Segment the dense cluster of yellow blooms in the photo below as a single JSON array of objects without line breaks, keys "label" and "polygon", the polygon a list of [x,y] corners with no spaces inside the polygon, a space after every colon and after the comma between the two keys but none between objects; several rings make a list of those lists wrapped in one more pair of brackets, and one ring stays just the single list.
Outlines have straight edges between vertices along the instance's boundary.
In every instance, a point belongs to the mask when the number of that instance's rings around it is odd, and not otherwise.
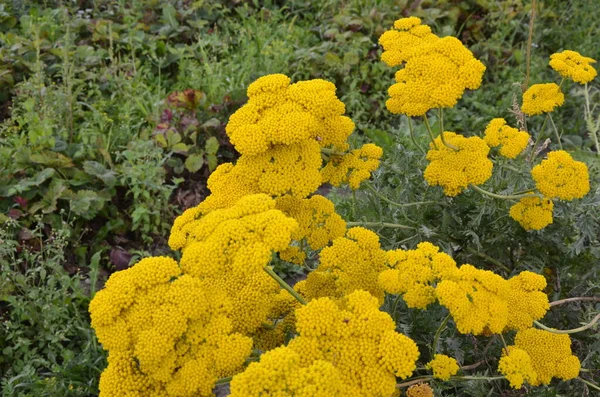
[{"label": "dense cluster of yellow blooms", "polygon": [[378,279],[380,286],[389,294],[401,294],[408,307],[424,309],[436,300],[434,290],[435,285],[440,279],[452,278],[457,269],[456,262],[447,254],[439,252],[439,248],[428,242],[422,242],[413,250],[393,250],[387,252],[389,268],[380,273]]},{"label": "dense cluster of yellow blooms", "polygon": [[520,389],[525,382],[532,384],[536,382],[537,375],[534,370],[531,362],[531,358],[527,352],[514,346],[510,346],[508,349],[508,355],[504,349],[503,354],[500,360],[499,359],[498,371],[505,376],[510,383],[511,388]]},{"label": "dense cluster of yellow blooms", "polygon": [[[298,222],[299,226],[292,235],[292,240],[299,242],[306,241],[312,250],[319,250],[327,246],[330,242],[339,237],[343,237],[346,231],[346,224],[339,214],[336,213],[334,205],[330,200],[320,195],[315,195],[307,199],[301,199],[287,195],[276,199],[276,207],[286,215],[294,219]],[[303,264],[306,257],[306,253],[297,246],[291,246],[287,249],[279,253],[282,259],[292,263]]]},{"label": "dense cluster of yellow blooms", "polygon": [[343,155],[332,155],[327,165],[322,169],[321,173],[323,182],[332,184],[334,186],[339,186],[346,182],[351,188],[355,190],[359,188],[361,182],[370,178],[372,172],[378,168],[383,152],[381,148],[373,144],[365,144],[360,148]]},{"label": "dense cluster of yellow blooms", "polygon": [[588,168],[586,164],[582,162],[574,160],[566,151],[561,150],[549,152],[547,158],[533,168],[531,172],[533,178],[536,184],[536,188],[545,196],[549,198],[556,198],[564,200],[571,200],[581,198],[588,193],[590,189]]},{"label": "dense cluster of yellow blooms", "polygon": [[335,239],[332,245],[323,249],[320,254],[320,263],[316,270],[310,273],[306,280],[298,283],[296,289],[308,299],[312,299],[325,296],[334,297],[341,297],[357,290],[368,291],[382,303],[384,298],[384,291],[378,282],[379,273],[384,270],[387,258],[385,251],[381,249],[378,234],[361,227],[353,227],[347,231],[345,237]]},{"label": "dense cluster of yellow blooms", "polygon": [[430,162],[424,173],[424,177],[430,186],[442,186],[446,195],[452,197],[458,195],[471,184],[482,184],[488,180],[492,174],[493,163],[487,157],[490,149],[484,140],[478,137],[467,137],[451,132],[445,132],[444,136],[447,142],[457,148],[456,150],[445,145],[439,136],[432,142],[426,157]]},{"label": "dense cluster of yellow blooms", "polygon": [[301,305],[288,291],[281,290],[275,297],[274,304],[268,316],[267,321],[262,327],[255,331],[252,335],[254,342],[254,349],[262,351],[266,351],[274,349],[285,344],[293,335],[295,331],[295,310]]},{"label": "dense cluster of yellow blooms", "polygon": [[577,52],[569,50],[566,50],[560,53],[551,54],[549,65],[563,77],[572,79],[574,81],[580,84],[585,84],[593,80],[597,76],[597,72],[591,64],[597,62],[594,59],[583,56]]},{"label": "dense cluster of yellow blooms", "polygon": [[558,85],[554,83],[548,83],[544,84],[535,84],[528,88],[523,95],[523,103],[521,109],[525,114],[530,116],[539,114],[552,112],[555,108],[563,105],[564,101],[564,95]]},{"label": "dense cluster of yellow blooms", "polygon": [[546,281],[544,277],[528,271],[524,271],[508,280],[490,271],[482,270],[467,264],[461,266],[456,273],[458,277],[441,280],[435,289],[435,294],[440,304],[448,308],[455,322],[459,332],[477,335],[485,333],[501,333],[506,330],[514,329],[519,330],[531,327],[532,323],[544,316],[549,308],[548,298],[542,291],[546,285]]},{"label": "dense cluster of yellow blooms", "polygon": [[510,216],[520,224],[525,230],[540,230],[553,223],[553,213],[554,203],[549,199],[543,199],[536,196],[531,197],[522,197],[519,202],[511,207],[509,212]]},{"label": "dense cluster of yellow blooms", "polygon": [[250,364],[244,373],[234,376],[231,385],[232,397],[252,397],[265,394],[283,396],[391,396],[396,390],[396,377],[407,378],[414,371],[419,354],[416,344],[409,338],[395,331],[395,323],[387,313],[380,311],[378,300],[366,291],[356,291],[336,301],[329,298],[314,299],[304,306],[296,310],[296,325],[298,334],[288,345],[264,354],[259,362]]},{"label": "dense cluster of yellow blooms", "polygon": [[406,396],[409,397],[434,397],[433,389],[427,384],[423,383],[419,383],[409,387],[406,392]]},{"label": "dense cluster of yellow blooms", "polygon": [[535,376],[531,377],[528,381],[533,387],[542,384],[548,385],[554,376],[563,380],[568,380],[577,377],[580,371],[580,361],[571,351],[571,342],[570,337],[566,334],[558,334],[532,328],[518,332],[515,338],[514,347],[526,352],[529,355]]},{"label": "dense cluster of yellow blooms", "polygon": [[265,194],[246,195],[230,208],[211,211],[202,217],[196,218],[200,212],[198,207],[187,210],[174,222],[169,242],[172,249],[181,249],[182,253],[180,264],[184,272],[202,280],[206,284],[226,292],[237,309],[232,315],[236,331],[246,334],[258,329],[267,317],[274,303],[274,297],[279,291],[279,285],[262,270],[271,260],[272,252],[279,252],[287,249],[298,223],[275,208],[276,202]]},{"label": "dense cluster of yellow blooms", "polygon": [[507,158],[514,159],[527,147],[530,137],[528,133],[509,126],[506,124],[506,120],[502,118],[495,118],[486,126],[484,141],[491,147],[500,147],[499,154]]},{"label": "dense cluster of yellow blooms", "polygon": [[426,368],[432,370],[434,378],[442,380],[447,381],[451,378],[450,377],[455,375],[459,372],[459,367],[457,362],[454,358],[441,354],[435,354],[434,358],[428,363],[427,362]]},{"label": "dense cluster of yellow blooms", "polygon": [[384,49],[382,60],[389,66],[397,66],[404,63],[404,68],[395,73],[395,83],[388,90],[390,97],[386,103],[388,110],[393,113],[411,116],[422,116],[429,110],[435,108],[447,108],[455,106],[466,90],[479,88],[485,68],[461,42],[453,36],[441,38],[431,33],[429,26],[421,25],[421,19],[414,17],[397,20],[394,25],[394,29],[387,31],[380,36],[379,42]]},{"label": "dense cluster of yellow blooms", "polygon": [[230,316],[233,307],[226,294],[205,284],[201,280],[182,273],[176,261],[165,257],[145,258],[130,269],[113,274],[106,284],[106,288],[96,294],[89,307],[93,326],[99,341],[109,352],[109,366],[102,374],[100,382],[100,395],[105,397],[132,396],[210,396],[215,382],[219,378],[232,375],[240,370],[245,360],[251,354],[252,338],[234,332]]}]

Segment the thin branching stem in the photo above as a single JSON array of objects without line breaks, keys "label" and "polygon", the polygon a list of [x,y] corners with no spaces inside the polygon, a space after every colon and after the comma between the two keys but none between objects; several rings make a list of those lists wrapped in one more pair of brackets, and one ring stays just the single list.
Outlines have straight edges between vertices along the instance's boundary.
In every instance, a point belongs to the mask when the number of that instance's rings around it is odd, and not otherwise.
[{"label": "thin branching stem", "polygon": [[472,188],[478,192],[484,195],[486,195],[495,198],[507,200],[518,200],[524,197],[539,197],[539,195],[532,194],[528,193],[523,194],[507,195],[502,195],[493,193],[483,189],[480,187],[476,185],[471,185]]},{"label": "thin branching stem", "polygon": [[548,120],[548,114],[547,114],[542,125],[535,142],[532,148],[528,162],[531,163],[536,153],[538,144],[541,139],[544,135],[544,132],[546,124]]},{"label": "thin branching stem", "polygon": [[435,334],[431,350],[431,355],[433,358],[437,351],[438,342],[441,335],[451,317],[451,316],[450,312],[443,320],[440,324]]},{"label": "thin branching stem", "polygon": [[378,197],[389,204],[400,208],[407,207],[422,205],[435,204],[442,204],[435,201],[427,201],[407,203],[398,203],[388,198],[379,192],[373,185],[366,181],[365,186],[370,190]]},{"label": "thin branching stem", "polygon": [[347,152],[342,152],[334,150],[336,149],[325,148],[321,148],[321,153],[328,155],[335,155],[342,156],[347,154]]},{"label": "thin branching stem", "polygon": [[530,72],[531,56],[532,40],[533,38],[534,24],[536,12],[536,7],[537,3],[536,0],[532,0],[530,20],[529,23],[529,28],[527,44],[526,53],[526,72],[525,81],[523,85],[522,90],[524,92],[526,91],[529,85]]},{"label": "thin branching stem", "polygon": [[600,144],[597,132],[598,128],[598,125],[594,126],[594,124],[590,108],[590,103],[588,85],[586,82],[585,84],[584,94],[585,98],[585,115],[586,121],[589,126],[588,130],[589,129],[595,144],[597,155],[600,156]]},{"label": "thin branching stem", "polygon": [[[480,380],[484,380],[491,381],[504,379],[504,376],[496,376],[492,377],[484,376],[451,376],[449,380],[459,381]],[[396,388],[401,388],[410,386],[425,381],[433,380],[433,376],[429,375],[427,376],[423,376],[400,383],[396,384]]]},{"label": "thin branching stem", "polygon": [[555,133],[560,150],[564,150],[563,149],[561,141],[561,138],[557,128],[550,113],[548,113],[549,119]]},{"label": "thin branching stem", "polygon": [[580,301],[587,301],[600,302],[600,297],[592,296],[594,297],[576,297],[568,298],[551,302],[550,303],[550,307],[556,306],[571,302]]},{"label": "thin branching stem", "polygon": [[280,286],[287,291],[299,302],[305,306],[307,302],[288,284],[273,271],[273,269],[268,266],[266,266],[262,269],[264,269],[266,273],[270,275],[275,281],[277,281]]},{"label": "thin branching stem", "polygon": [[423,116],[424,122],[425,125],[430,137],[433,146],[437,151],[438,147],[437,144],[436,144],[433,132],[430,125],[427,117],[425,113]]},{"label": "thin branching stem", "polygon": [[600,319],[600,314],[597,314],[592,321],[585,325],[577,328],[566,330],[560,330],[548,327],[544,325],[537,321],[534,321],[534,324],[540,328],[553,333],[560,334],[571,334],[585,331],[595,325]]},{"label": "thin branching stem", "polygon": [[354,222],[346,222],[346,225],[350,227],[354,226],[373,227],[377,227],[394,228],[401,229],[414,230],[415,228],[411,226],[404,225],[395,223],[379,222],[369,222],[358,221]]},{"label": "thin branching stem", "polygon": [[230,383],[232,379],[232,377],[227,377],[219,379],[215,382],[215,385],[220,385]]},{"label": "thin branching stem", "polygon": [[580,377],[576,378],[581,381],[590,387],[591,387],[596,390],[600,391],[600,387],[597,385]]},{"label": "thin branching stem", "polygon": [[501,340],[506,354],[508,355],[509,353],[508,347],[506,342],[502,333],[499,334]]},{"label": "thin branching stem", "polygon": [[413,143],[418,149],[419,151],[423,153],[423,155],[426,155],[426,153],[424,149],[417,143],[414,133],[414,130],[412,125],[412,121],[410,117],[408,116],[407,115],[409,130],[411,139]]},{"label": "thin branching stem", "polygon": [[486,254],[478,251],[471,247],[465,245],[465,249],[470,253],[476,255],[485,260],[495,265],[503,270],[508,273],[511,271],[509,267],[500,262]]}]

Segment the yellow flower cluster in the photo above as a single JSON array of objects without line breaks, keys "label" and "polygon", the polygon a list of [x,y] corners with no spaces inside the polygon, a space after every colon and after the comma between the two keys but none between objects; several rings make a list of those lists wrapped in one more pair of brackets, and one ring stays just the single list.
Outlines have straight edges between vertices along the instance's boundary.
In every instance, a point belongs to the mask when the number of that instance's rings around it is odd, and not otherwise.
[{"label": "yellow flower cluster", "polygon": [[479,269],[467,264],[460,267],[456,273],[457,277],[442,280],[435,289],[436,296],[440,304],[448,308],[455,322],[459,332],[479,335],[485,333],[501,333],[506,330],[515,329],[520,330],[531,326],[533,322],[544,316],[549,307],[548,298],[541,290],[547,285],[544,277],[525,270],[507,281],[493,272]]},{"label": "yellow flower cluster", "polygon": [[526,230],[540,230],[553,223],[553,210],[554,204],[550,199],[535,197],[522,197],[519,202],[511,207],[509,214],[515,220]]},{"label": "yellow flower cluster", "polygon": [[384,49],[382,60],[391,67],[404,64],[404,68],[396,72],[395,78],[396,83],[389,88],[388,92],[391,98],[385,103],[390,112],[416,116],[424,115],[429,109],[435,108],[454,107],[466,89],[476,89],[480,86],[485,67],[456,37],[440,38],[432,33],[429,27],[421,24],[421,19],[414,17],[397,20],[394,25],[395,29],[384,32],[378,41]]},{"label": "yellow flower cluster", "polygon": [[528,133],[524,131],[520,131],[507,125],[505,119],[501,118],[495,118],[486,126],[484,141],[491,147],[500,147],[499,154],[507,158],[514,159],[527,147],[530,137]]},{"label": "yellow flower cluster", "polygon": [[339,297],[347,295],[356,290],[368,291],[383,304],[384,292],[378,281],[379,272],[385,270],[386,252],[381,249],[378,234],[361,227],[355,227],[348,230],[345,237],[335,239],[332,245],[323,249],[320,254],[320,263],[317,269],[309,274],[306,280],[299,285],[300,291],[309,299],[324,296]]},{"label": "yellow flower cluster", "polygon": [[531,362],[531,358],[527,352],[514,346],[508,347],[508,356],[503,349],[503,354],[500,360],[499,359],[498,371],[503,374],[510,383],[511,388],[520,389],[525,382],[532,384],[536,382],[537,376],[534,370]]},{"label": "yellow flower cluster", "polygon": [[439,248],[428,242],[422,242],[413,250],[395,250],[387,252],[389,269],[385,270],[378,275],[378,282],[387,293],[394,294],[401,294],[408,307],[423,309],[436,300],[434,290],[435,283],[444,278],[451,278],[457,270],[456,262],[447,254],[439,252]]},{"label": "yellow flower cluster", "polygon": [[[211,193],[200,205],[201,212],[206,213],[216,209],[228,208],[245,195],[263,193],[273,197],[289,195],[299,198],[304,198],[315,192],[324,181],[321,170],[323,163],[321,148],[342,152],[349,149],[347,139],[354,129],[353,121],[344,115],[345,105],[336,97],[334,84],[320,79],[298,82],[292,85],[286,75],[274,74],[259,78],[247,88],[248,102],[231,116],[226,128],[227,135],[241,155],[235,165],[230,163],[220,165],[210,177],[207,184]],[[372,144],[343,156],[343,169],[336,172],[344,174],[340,183],[349,183],[355,188],[377,168],[382,154],[381,149]]]},{"label": "yellow flower cluster", "polygon": [[[339,237],[343,237],[346,231],[346,224],[339,214],[336,213],[334,205],[330,200],[320,195],[315,195],[307,199],[301,199],[287,195],[276,199],[276,207],[280,210],[287,216],[293,218],[298,222],[299,226],[292,234],[292,240],[299,242],[305,239],[312,250],[319,250],[325,247],[333,240]],[[305,253],[295,246],[291,246],[287,249],[279,253],[281,258],[292,263],[302,264],[305,259]]]},{"label": "yellow flower cluster", "polygon": [[301,304],[288,292],[281,289],[274,299],[274,304],[268,317],[267,324],[272,323],[274,326],[266,326],[264,325],[253,334],[254,348],[258,350],[265,351],[274,349],[285,344],[286,340],[290,338],[295,333],[295,317],[294,312]]},{"label": "yellow flower cluster", "polygon": [[424,173],[424,177],[430,186],[442,186],[446,195],[452,197],[458,195],[471,184],[482,184],[488,180],[492,174],[493,163],[487,157],[490,149],[484,140],[478,137],[467,137],[451,132],[445,132],[444,136],[447,142],[457,148],[457,150],[444,145],[439,136],[435,140],[435,147],[432,142],[426,157],[430,162]]},{"label": "yellow flower cluster", "polygon": [[274,301],[274,297],[279,291],[279,285],[262,269],[270,262],[272,253],[286,250],[299,223],[275,208],[275,200],[263,194],[245,196],[230,208],[211,211],[198,219],[201,210],[197,207],[190,209],[175,220],[169,240],[172,249],[182,249],[181,267],[184,272],[202,280],[206,284],[226,292],[236,309],[232,316],[236,331],[247,334],[259,328],[270,312]]},{"label": "yellow flower cluster", "polygon": [[434,378],[442,380],[447,381],[451,378],[450,377],[455,375],[459,372],[459,367],[457,362],[454,358],[441,354],[435,354],[434,358],[426,366],[426,368],[432,370]]},{"label": "yellow flower cluster", "polygon": [[564,95],[558,85],[554,83],[549,83],[545,84],[535,84],[528,88],[523,95],[523,103],[521,109],[524,113],[530,116],[539,114],[552,112],[555,108],[563,105],[564,101]]},{"label": "yellow flower cluster", "polygon": [[523,351],[529,355],[535,376],[530,378],[529,382],[533,387],[542,384],[548,385],[553,377],[559,378],[563,380],[567,380],[572,379],[578,376],[580,369],[580,361],[571,351],[571,342],[570,337],[566,334],[557,334],[546,331],[529,328],[516,334],[514,347]]},{"label": "yellow flower cluster", "polygon": [[332,155],[329,162],[321,171],[322,179],[324,183],[329,183],[335,186],[339,186],[343,183],[347,183],[351,188],[355,190],[359,188],[361,182],[370,178],[372,172],[378,168],[383,153],[382,148],[370,143],[343,155]]},{"label": "yellow flower cluster", "polygon": [[549,65],[563,77],[566,78],[570,78],[574,81],[580,84],[585,84],[590,82],[597,76],[597,72],[591,64],[597,62],[594,59],[583,56],[577,52],[569,50],[566,50],[560,53],[551,54]]},{"label": "yellow flower cluster", "polygon": [[419,383],[409,387],[406,392],[406,396],[409,397],[434,397],[433,389],[427,384],[423,383]]},{"label": "yellow flower cluster", "polygon": [[590,189],[588,168],[586,164],[582,162],[573,160],[570,154],[564,150],[549,152],[547,158],[533,168],[531,173],[537,188],[545,197],[566,200],[571,200],[581,198],[587,194]]},{"label": "yellow flower cluster", "polygon": [[241,368],[252,349],[252,339],[234,332],[232,322],[229,317],[232,307],[226,295],[217,289],[212,289],[200,280],[189,275],[182,275],[177,262],[165,257],[145,258],[130,269],[113,274],[106,283],[106,288],[96,294],[89,307],[93,327],[100,342],[109,352],[109,365],[100,378],[100,396],[108,397],[131,396],[211,396],[216,379],[232,375]]},{"label": "yellow flower cluster", "polygon": [[276,349],[263,355],[259,363],[252,363],[244,373],[234,376],[231,385],[232,396],[237,397],[264,395],[293,396],[390,396],[395,392],[396,377],[407,378],[414,371],[419,354],[416,344],[409,338],[395,331],[395,323],[388,314],[379,310],[379,301],[365,291],[356,291],[337,301],[326,298],[315,299],[296,311],[298,335],[287,346]]}]

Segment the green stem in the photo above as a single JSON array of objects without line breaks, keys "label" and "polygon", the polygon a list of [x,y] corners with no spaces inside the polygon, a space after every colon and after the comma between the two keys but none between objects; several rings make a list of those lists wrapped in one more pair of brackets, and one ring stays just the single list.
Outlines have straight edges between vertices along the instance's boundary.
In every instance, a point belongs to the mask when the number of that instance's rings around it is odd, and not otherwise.
[{"label": "green stem", "polygon": [[410,226],[399,224],[394,223],[378,222],[360,222],[356,221],[358,222],[346,222],[346,225],[350,227],[354,226],[375,227],[397,228],[398,229],[407,229],[414,230],[415,228]]},{"label": "green stem", "polygon": [[449,379],[454,380],[486,380],[490,381],[495,380],[499,380],[504,379],[504,376],[486,377],[488,376],[453,376]]},{"label": "green stem", "polygon": [[459,151],[459,148],[452,144],[446,141],[444,134],[443,119],[443,111],[441,107],[439,110],[440,130],[440,137],[442,141],[443,144],[447,147],[455,151]]},{"label": "green stem", "polygon": [[440,128],[440,134],[442,134],[444,130],[443,117],[443,108],[439,108],[439,112]]},{"label": "green stem", "polygon": [[518,200],[524,197],[539,197],[539,195],[526,194],[506,195],[501,195],[490,192],[483,189],[476,185],[470,185],[473,189],[484,195],[486,195],[495,198],[507,200]]},{"label": "green stem", "polygon": [[392,309],[392,314],[391,312],[392,317],[396,323],[396,315],[397,306],[400,300],[402,295],[398,294],[398,295],[394,301],[394,303]]},{"label": "green stem", "polygon": [[215,385],[220,385],[230,383],[232,379],[232,377],[227,377],[219,379],[215,382]]},{"label": "green stem", "polygon": [[554,130],[559,146],[560,150],[564,150],[563,149],[561,141],[561,138],[557,128],[550,113],[548,113],[549,119]]},{"label": "green stem", "polygon": [[535,16],[536,10],[536,0],[532,0],[531,14],[529,24],[529,28],[527,44],[526,51],[526,74],[525,81],[523,85],[522,90],[524,92],[528,89],[530,74],[531,54],[532,42],[534,27]]},{"label": "green stem", "polygon": [[588,381],[580,377],[576,378],[592,388],[600,391],[600,387],[591,382]]},{"label": "green stem", "polygon": [[287,291],[299,302],[305,306],[307,302],[288,284],[275,273],[269,266],[266,266],[262,269],[264,269],[266,273],[270,275],[275,281],[277,281],[280,286]]},{"label": "green stem", "polygon": [[438,147],[437,144],[436,144],[434,136],[426,114],[423,115],[425,125],[430,137],[433,146],[437,151]]},{"label": "green stem", "polygon": [[439,326],[435,334],[431,350],[431,355],[433,359],[437,351],[437,347],[441,334],[446,327],[446,326],[451,316],[450,312],[443,320]]},{"label": "green stem", "polygon": [[594,125],[591,113],[590,106],[590,101],[589,96],[588,85],[586,82],[584,93],[586,105],[586,110],[585,114],[587,123],[592,128],[589,128],[590,132],[592,136],[596,147],[597,155],[600,156],[600,143],[598,138],[597,129],[598,131],[597,124],[595,127]]},{"label": "green stem", "polygon": [[415,137],[411,118],[408,116],[407,115],[409,130],[411,139],[413,143],[423,154],[424,155],[426,155],[426,153],[424,149],[418,144]]},{"label": "green stem", "polygon": [[373,185],[368,182],[365,183],[365,184],[369,190],[370,190],[378,197],[389,204],[398,207],[402,208],[403,207],[408,207],[421,205],[436,204],[442,204],[435,201],[428,201],[408,203],[398,203],[391,200],[382,194],[373,187]]},{"label": "green stem", "polygon": [[347,154],[347,152],[340,152],[333,149],[327,148],[321,148],[321,153],[323,153],[327,155],[335,155],[342,156]]},{"label": "green stem", "polygon": [[600,314],[598,314],[591,322],[581,327],[576,328],[567,330],[560,330],[548,327],[542,324],[537,321],[534,321],[534,324],[538,326],[540,328],[553,333],[560,334],[571,334],[575,333],[582,332],[590,328],[594,325],[599,321],[600,321]]},{"label": "green stem", "polygon": [[416,378],[412,379],[408,381],[396,384],[396,388],[408,387],[409,386],[428,380],[432,380],[434,376],[428,375],[427,376],[423,376]]},{"label": "green stem", "polygon": [[514,192],[514,195],[519,195],[524,194],[531,193],[535,192],[535,188],[531,188],[531,189],[522,190],[517,192]]},{"label": "green stem", "polygon": [[497,266],[508,273],[510,273],[511,270],[505,265],[493,258],[484,253],[478,251],[471,247],[467,246],[464,248],[470,253],[478,256]]},{"label": "green stem", "polygon": [[531,163],[532,162],[534,157],[535,157],[535,153],[539,142],[544,135],[544,131],[546,124],[548,120],[548,114],[546,114],[546,116],[537,137],[529,157],[529,163]]},{"label": "green stem", "polygon": [[502,333],[499,334],[501,340],[506,354],[509,355],[509,352],[507,344],[504,338]]}]

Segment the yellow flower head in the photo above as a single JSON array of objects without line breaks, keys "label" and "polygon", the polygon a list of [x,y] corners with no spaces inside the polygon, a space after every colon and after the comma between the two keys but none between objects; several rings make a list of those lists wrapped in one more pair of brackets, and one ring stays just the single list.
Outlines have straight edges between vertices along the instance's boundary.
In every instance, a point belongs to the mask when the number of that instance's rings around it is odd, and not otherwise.
[{"label": "yellow flower head", "polygon": [[[361,227],[355,227],[348,230],[345,237],[335,239],[332,245],[323,249],[320,255],[320,264],[317,269],[310,274],[306,281],[305,291],[312,290],[323,290],[322,282],[328,281],[325,285],[331,286],[332,279],[335,285],[335,292],[329,296],[340,297],[356,290],[364,290],[369,292],[383,303],[384,291],[377,281],[379,273],[385,269],[386,253],[380,247],[378,234]],[[311,285],[316,282],[320,287],[314,289]],[[318,276],[317,273],[327,273],[327,276]]]},{"label": "yellow flower head", "polygon": [[409,387],[406,392],[406,396],[409,397],[434,397],[433,389],[427,384],[423,383],[419,383]]},{"label": "yellow flower head", "polygon": [[531,327],[533,322],[543,318],[550,307],[547,294],[542,291],[546,288],[547,283],[544,276],[528,271],[524,271],[508,279],[509,294],[506,298],[508,309],[507,329],[516,330],[523,330]]},{"label": "yellow flower head", "polygon": [[564,95],[558,85],[554,83],[549,83],[545,84],[535,84],[528,88],[523,95],[523,103],[521,110],[527,115],[531,116],[539,114],[552,112],[555,108],[563,105],[564,101]]},{"label": "yellow flower head", "polygon": [[457,362],[454,358],[441,354],[435,354],[434,359],[429,362],[426,366],[426,368],[432,370],[434,378],[442,380],[447,381],[451,378],[450,377],[455,375],[459,372],[459,367]]},{"label": "yellow flower head", "polygon": [[510,383],[511,388],[520,389],[525,382],[532,384],[536,382],[537,376],[534,370],[531,362],[531,358],[527,352],[514,346],[510,346],[508,356],[504,351],[501,359],[499,360],[498,371],[503,374]]},{"label": "yellow flower head", "polygon": [[530,356],[532,365],[536,375],[536,378],[529,381],[532,386],[537,386],[541,384],[548,385],[553,377],[559,378],[563,380],[567,380],[572,379],[578,376],[580,369],[580,361],[576,356],[572,355],[571,348],[571,341],[569,335],[565,334],[557,334],[542,330],[531,328],[518,332],[515,338],[515,347],[525,351]]},{"label": "yellow flower head", "polygon": [[594,59],[583,56],[577,52],[569,50],[566,50],[560,53],[551,54],[549,65],[564,78],[570,78],[574,81],[580,84],[585,84],[590,82],[597,76],[597,72],[591,64],[597,62]]},{"label": "yellow flower head", "polygon": [[360,148],[343,155],[332,155],[326,166],[321,170],[322,180],[326,183],[330,183],[335,186],[339,186],[344,183],[348,183],[351,188],[355,190],[359,188],[361,182],[370,178],[372,172],[378,168],[383,152],[381,148],[373,144],[365,144]]},{"label": "yellow flower head", "polygon": [[432,143],[426,157],[430,162],[425,171],[424,177],[430,186],[442,186],[446,195],[452,197],[458,195],[471,184],[482,184],[488,180],[492,174],[493,163],[487,158],[490,148],[480,137],[467,137],[451,132],[445,132],[444,136],[448,143],[459,149],[455,150],[444,145],[439,137],[435,139],[436,149]]},{"label": "yellow flower head", "polygon": [[426,309],[427,305],[435,302],[434,286],[436,282],[452,274],[458,270],[456,263],[449,255],[439,252],[439,248],[428,242],[419,243],[416,250],[396,250],[387,252],[389,268],[380,273],[378,277],[378,282],[385,291],[392,294],[402,294],[407,306],[413,308]]},{"label": "yellow flower head", "polygon": [[248,87],[248,102],[231,116],[226,131],[236,149],[243,155],[254,156],[265,152],[278,145],[290,145],[302,143],[311,140],[324,147],[331,146],[344,151],[347,147],[346,139],[354,129],[354,123],[347,117],[343,116],[346,106],[335,96],[336,86],[329,82],[317,79],[290,84],[290,78],[281,74],[274,74],[259,78]]},{"label": "yellow flower head", "polygon": [[399,113],[411,116],[421,116],[431,108],[453,107],[464,93],[465,89],[476,89],[480,86],[485,66],[457,39],[453,37],[440,38],[433,34],[428,26],[420,24],[420,19],[412,17],[396,21],[394,30],[387,31],[380,37],[379,42],[384,48],[382,60],[390,66],[396,66],[405,63],[404,68],[398,71],[395,77],[396,83],[390,87],[388,92],[391,98],[386,102],[386,107],[393,113]]},{"label": "yellow flower head", "polygon": [[499,154],[507,158],[514,159],[526,148],[530,138],[529,134],[524,131],[520,131],[507,125],[505,119],[501,118],[498,118],[491,120],[487,127],[486,126],[484,141],[491,147],[500,147]]},{"label": "yellow flower head", "polygon": [[553,203],[550,199],[535,197],[524,197],[516,204],[510,208],[510,216],[515,220],[526,230],[540,230],[553,223]]},{"label": "yellow flower head", "polygon": [[558,198],[564,200],[571,200],[585,196],[590,191],[589,176],[588,169],[586,164],[582,162],[573,160],[570,154],[561,150],[548,153],[547,159],[543,160],[540,164],[535,166],[532,170],[532,176],[536,184],[536,188],[545,196],[549,198]]}]

